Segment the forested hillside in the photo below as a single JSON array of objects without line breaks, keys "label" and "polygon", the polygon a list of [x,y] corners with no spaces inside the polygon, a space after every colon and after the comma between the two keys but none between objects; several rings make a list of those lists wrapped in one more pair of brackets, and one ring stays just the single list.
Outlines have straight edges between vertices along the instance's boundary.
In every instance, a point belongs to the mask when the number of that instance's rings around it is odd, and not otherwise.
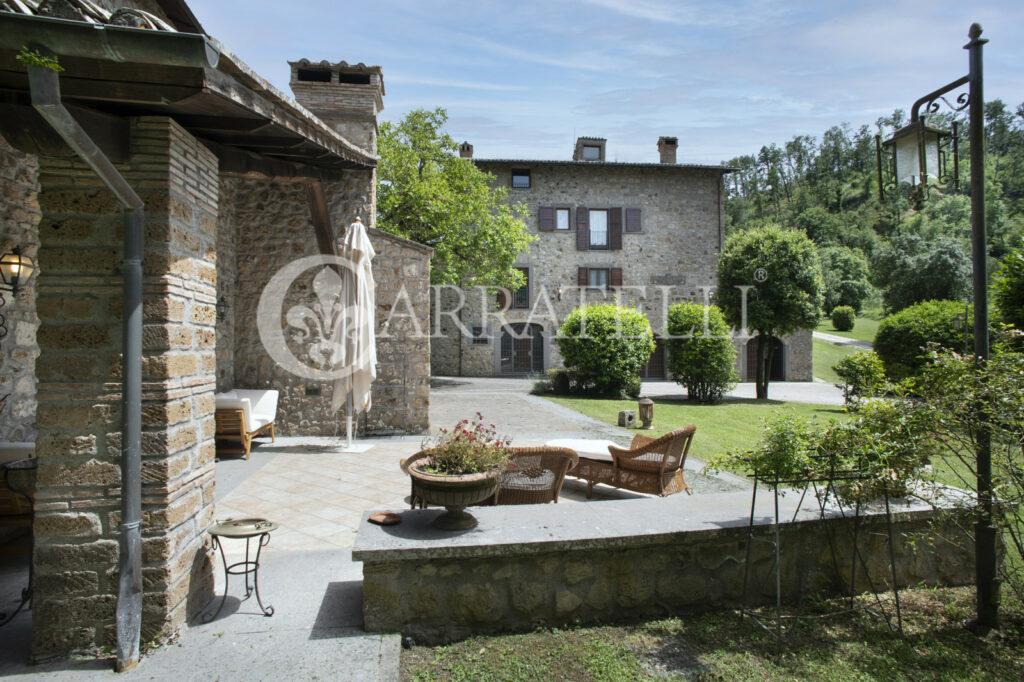
[{"label": "forested hillside", "polygon": [[[881,134],[883,140],[909,121],[903,110],[896,110],[892,115],[855,129],[845,123],[827,129],[820,138],[799,134],[781,146],[774,144],[762,147],[756,154],[741,156],[724,162],[739,169],[727,177],[726,223],[728,232],[773,224],[804,230],[817,245],[826,281],[826,313],[838,304],[860,308],[877,300],[890,312],[927,299],[963,300],[970,295],[970,165],[969,126],[964,112],[959,114],[960,189],[933,190],[918,208],[904,196],[879,201],[874,135]],[[1024,237],[1024,103],[1013,109],[997,99],[985,105],[987,227],[992,269]],[[928,124],[949,130],[955,115],[940,113],[928,117]]]}]

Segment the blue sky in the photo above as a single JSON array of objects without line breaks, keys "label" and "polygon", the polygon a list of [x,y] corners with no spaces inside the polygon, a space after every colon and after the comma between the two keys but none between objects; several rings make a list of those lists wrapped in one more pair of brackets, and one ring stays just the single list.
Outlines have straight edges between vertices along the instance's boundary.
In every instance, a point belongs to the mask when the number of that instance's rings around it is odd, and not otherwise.
[{"label": "blue sky", "polygon": [[226,2],[222,0],[191,0],[189,4],[207,31],[284,92],[289,92],[287,61],[301,59],[359,62],[383,66],[386,93],[383,120],[400,119],[410,108],[443,106],[449,113],[448,132],[459,141],[470,140],[478,158],[569,159],[577,135],[606,137],[609,161],[657,161],[656,142],[660,134],[679,137],[679,162],[716,163],[803,134],[817,136],[834,123],[866,124],[967,73],[967,29],[976,20],[985,28],[985,99],[1001,98],[1013,107],[1024,101],[1024,3],[1019,0],[921,0],[782,2],[763,0],[521,0],[517,2],[437,0],[314,0]]}]

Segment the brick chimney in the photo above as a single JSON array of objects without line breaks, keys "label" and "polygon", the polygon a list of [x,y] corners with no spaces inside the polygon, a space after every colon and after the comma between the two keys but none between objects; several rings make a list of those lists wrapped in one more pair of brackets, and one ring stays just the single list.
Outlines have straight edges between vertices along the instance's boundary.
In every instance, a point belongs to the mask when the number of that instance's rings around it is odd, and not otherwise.
[{"label": "brick chimney", "polygon": [[464,141],[459,147],[459,154],[461,158],[472,159],[473,157],[473,146],[468,141]]},{"label": "brick chimney", "polygon": [[378,114],[384,108],[382,99],[385,93],[381,66],[368,66],[362,63],[351,65],[344,61],[333,63],[327,61],[315,62],[303,59],[296,62],[289,62],[291,69],[290,87],[297,101],[349,141],[376,155],[376,144],[378,132]]},{"label": "brick chimney", "polygon": [[678,138],[662,136],[658,140],[657,146],[660,158],[660,163],[665,164],[677,164],[676,156],[678,145]]},{"label": "brick chimney", "polygon": [[573,161],[605,162],[605,153],[606,139],[593,137],[581,137],[577,139],[573,157]]}]

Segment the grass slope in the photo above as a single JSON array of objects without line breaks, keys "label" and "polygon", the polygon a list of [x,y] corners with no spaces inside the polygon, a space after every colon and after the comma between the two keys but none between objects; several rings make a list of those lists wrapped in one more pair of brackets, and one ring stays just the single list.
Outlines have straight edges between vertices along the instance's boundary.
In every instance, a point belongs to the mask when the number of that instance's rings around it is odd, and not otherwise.
[{"label": "grass slope", "polygon": [[869,342],[873,342],[876,332],[881,321],[867,317],[857,317],[853,329],[849,331],[839,331],[834,328],[830,319],[826,317],[820,322],[815,331],[848,338]]},{"label": "grass slope", "polygon": [[[808,418],[815,418],[824,423],[831,417],[845,418],[844,408],[834,406],[739,399],[726,401],[717,405],[697,405],[684,400],[655,400],[653,430],[645,433],[654,437],[690,424],[697,424],[697,431],[691,447],[690,456],[705,460],[711,455],[722,452],[750,448],[760,439],[763,419],[784,409]],[[609,424],[616,424],[618,412],[625,409],[636,410],[636,401],[553,396],[544,396],[549,400]]]},{"label": "grass slope", "polygon": [[813,376],[834,384],[841,383],[840,379],[831,367],[844,357],[863,350],[854,346],[833,343],[814,338],[813,343]]}]

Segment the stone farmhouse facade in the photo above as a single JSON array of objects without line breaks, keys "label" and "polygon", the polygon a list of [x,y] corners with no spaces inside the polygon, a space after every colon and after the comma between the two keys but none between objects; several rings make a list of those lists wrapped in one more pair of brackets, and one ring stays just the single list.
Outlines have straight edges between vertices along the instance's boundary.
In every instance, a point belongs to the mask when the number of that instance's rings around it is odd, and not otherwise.
[{"label": "stone farmhouse facade", "polygon": [[[6,336],[0,339],[0,394],[9,396],[0,417],[0,442],[34,443],[37,466],[34,479],[32,657],[41,659],[114,644],[122,493],[128,485],[121,467],[132,445],[122,442],[122,394],[129,379],[122,374],[122,299],[126,290],[122,235],[131,230],[123,203],[32,106],[33,85],[16,57],[23,44],[38,46],[60,59],[59,100],[144,204],[141,306],[128,315],[142,318],[141,435],[141,498],[142,641],[173,633],[210,602],[213,586],[212,548],[207,530],[214,520],[215,448],[214,392],[231,387],[280,389],[277,433],[335,435],[345,415],[330,413],[332,381],[299,377],[272,360],[256,326],[262,290],[284,265],[306,256],[331,258],[348,224],[360,217],[378,254],[372,265],[377,287],[378,374],[371,410],[357,420],[358,433],[421,433],[428,428],[429,341],[410,332],[428,326],[430,249],[374,229],[377,117],[385,91],[381,67],[306,61],[291,64],[294,100],[278,91],[206,33],[182,0],[95,0],[82,2],[0,2],[0,248],[4,254],[16,246],[38,263],[38,273],[16,297],[5,293]],[[313,269],[299,274],[288,289],[285,305],[311,302]],[[287,328],[286,343],[297,358],[316,337],[316,321],[306,330]]]},{"label": "stone farmhouse facade", "polygon": [[[482,290],[442,290],[434,296],[432,366],[435,375],[484,376],[534,374],[563,366],[554,337],[564,318],[581,303],[612,302],[638,307],[650,321],[657,339],[666,335],[665,323],[668,307],[682,301],[706,302],[715,289],[717,261],[724,241],[723,178],[729,167],[676,163],[678,138],[662,136],[657,143],[659,163],[627,163],[606,161],[606,139],[581,136],[569,160],[474,159],[470,143],[462,144],[460,154],[494,177],[495,184],[509,188],[510,201],[527,204],[527,229],[538,238],[515,264],[526,275],[527,285],[518,291],[492,295]],[[772,377],[776,380],[811,381],[811,335],[809,330],[781,338]],[[737,336],[737,371],[742,380],[753,380],[755,344]],[[665,377],[665,350],[661,341],[642,375],[649,378]]]}]

